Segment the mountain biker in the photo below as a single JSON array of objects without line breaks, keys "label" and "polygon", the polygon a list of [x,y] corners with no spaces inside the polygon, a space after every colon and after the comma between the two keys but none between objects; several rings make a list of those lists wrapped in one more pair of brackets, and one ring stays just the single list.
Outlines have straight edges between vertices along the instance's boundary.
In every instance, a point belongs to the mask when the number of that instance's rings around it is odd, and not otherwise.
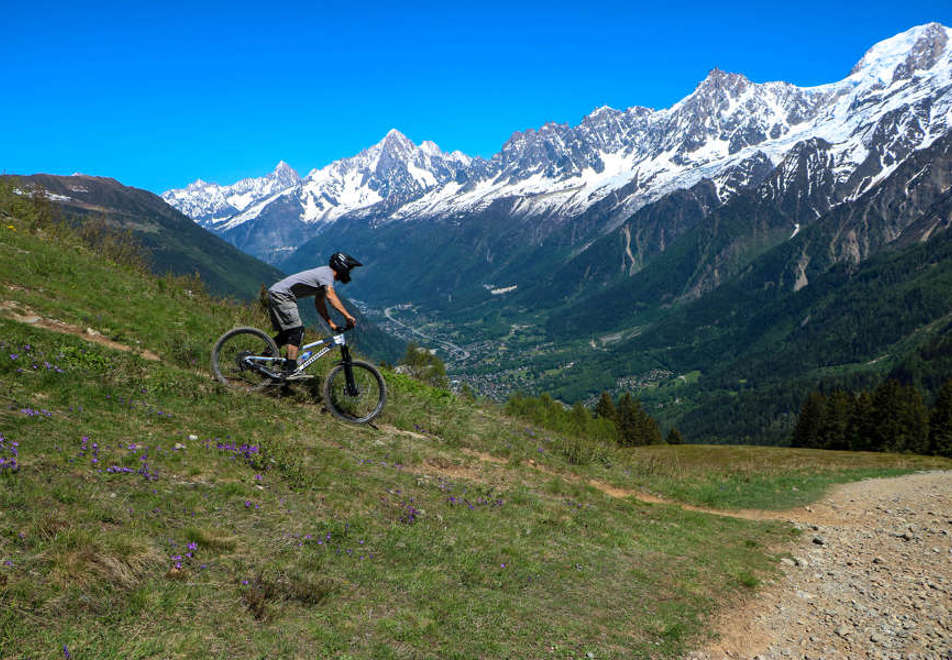
[{"label": "mountain biker", "polygon": [[287,346],[287,358],[284,362],[284,370],[289,371],[296,369],[298,352],[302,342],[304,330],[297,303],[298,298],[314,296],[316,311],[332,330],[336,331],[339,327],[329,316],[325,300],[344,316],[351,327],[356,324],[356,319],[345,308],[334,291],[333,282],[338,281],[346,285],[350,280],[350,270],[363,264],[344,252],[335,252],[329,259],[328,265],[302,271],[284,278],[268,289],[269,313],[274,330],[279,333],[273,338],[278,347]]}]

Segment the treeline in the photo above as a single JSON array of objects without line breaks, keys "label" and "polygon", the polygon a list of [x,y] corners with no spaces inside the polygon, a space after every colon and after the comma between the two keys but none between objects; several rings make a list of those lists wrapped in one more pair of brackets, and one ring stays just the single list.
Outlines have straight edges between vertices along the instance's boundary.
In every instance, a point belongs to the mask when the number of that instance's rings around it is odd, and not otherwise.
[{"label": "treeline", "polygon": [[874,389],[856,392],[838,390],[825,394],[815,391],[809,394],[802,406],[793,434],[791,445],[796,447],[864,451],[908,452],[952,457],[952,380],[946,382],[940,390],[932,410],[928,408],[922,395],[915,386],[901,384],[897,379],[889,379]]},{"label": "treeline", "polygon": [[639,446],[665,443],[680,444],[684,441],[677,429],[672,429],[664,439],[657,421],[647,414],[637,399],[626,393],[615,402],[607,392],[603,392],[594,410],[590,411],[579,401],[569,409],[547,394],[534,398],[517,393],[508,400],[505,407],[507,414],[521,418],[557,432],[611,442],[624,447]]}]

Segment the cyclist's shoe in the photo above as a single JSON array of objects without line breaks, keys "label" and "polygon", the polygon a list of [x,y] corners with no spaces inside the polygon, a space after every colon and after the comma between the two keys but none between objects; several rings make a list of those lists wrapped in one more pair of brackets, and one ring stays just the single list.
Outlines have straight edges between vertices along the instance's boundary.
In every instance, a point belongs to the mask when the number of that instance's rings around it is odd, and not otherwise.
[{"label": "cyclist's shoe", "polygon": [[285,359],[281,367],[283,374],[288,375],[292,373],[296,370],[298,365],[296,359]]}]

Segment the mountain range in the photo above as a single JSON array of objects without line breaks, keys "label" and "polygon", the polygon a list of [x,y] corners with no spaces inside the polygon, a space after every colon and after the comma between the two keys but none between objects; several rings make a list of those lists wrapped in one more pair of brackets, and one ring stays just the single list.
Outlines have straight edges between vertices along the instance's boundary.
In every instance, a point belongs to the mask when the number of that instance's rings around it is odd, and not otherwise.
[{"label": "mountain range", "polygon": [[[668,375],[690,385],[656,401],[673,423],[704,410],[713,386],[723,390],[726,368],[756,346],[796,346],[797,329],[790,319],[756,314],[779,303],[803,311],[806,327],[821,311],[801,306],[806,299],[822,305],[816,293],[832,281],[848,289],[850,281],[833,273],[861,274],[888,258],[904,259],[943,238],[950,222],[948,197],[952,178],[952,29],[930,22],[873,45],[842,81],[803,88],[784,82],[756,83],[739,74],[713,69],[691,94],[668,109],[600,107],[575,126],[552,123],[513,135],[490,160],[445,152],[429,141],[417,146],[394,129],[372,148],[301,177],[282,162],[270,175],[224,187],[199,181],[162,198],[241,249],[289,271],[314,265],[317,256],[346,247],[368,264],[353,284],[354,295],[381,308],[403,303],[409,320],[467,348],[451,370],[481,386],[499,382],[502,392],[519,387],[553,390],[567,400],[589,397],[599,390],[655,386]],[[912,332],[942,332],[936,305],[913,324],[883,324],[895,331],[845,356],[841,366],[871,363],[870,371],[903,363],[905,352],[880,361],[883,351],[913,351]],[[828,364],[806,367],[795,375],[804,383],[816,378]],[[746,369],[745,385],[778,383]],[[939,278],[922,285],[941,297],[946,294]],[[785,418],[790,409],[774,411],[766,426]],[[914,271],[900,269],[906,279],[883,287],[908,285]],[[696,351],[710,339],[721,353]],[[718,431],[699,425],[696,432],[710,438]],[[725,319],[711,319],[711,308],[728,314]]]},{"label": "mountain range", "polygon": [[[712,181],[719,204],[756,182],[808,142],[826,144],[821,165],[831,178],[830,195],[820,202],[829,206],[870,189],[911,152],[924,147],[948,130],[952,53],[947,47],[950,30],[936,23],[914,28],[873,46],[842,81],[805,89],[783,82],[754,83],[742,75],[713,69],[689,96],[666,110],[598,108],[574,127],[550,122],[538,129],[514,133],[492,159],[471,158],[459,152],[445,153],[430,141],[417,146],[395,129],[362,153],[312,171],[303,179],[282,161],[270,175],[225,186],[197,181],[185,188],[163,193],[165,201],[246,251],[278,265],[290,258],[306,237],[317,236],[335,224],[359,219],[373,223],[460,220],[495,209],[532,226],[530,238],[538,239],[569,220],[598,209],[599,220],[576,231],[578,245],[611,229],[642,207],[675,190],[689,188],[703,180]],[[803,211],[822,213],[822,207]]]}]

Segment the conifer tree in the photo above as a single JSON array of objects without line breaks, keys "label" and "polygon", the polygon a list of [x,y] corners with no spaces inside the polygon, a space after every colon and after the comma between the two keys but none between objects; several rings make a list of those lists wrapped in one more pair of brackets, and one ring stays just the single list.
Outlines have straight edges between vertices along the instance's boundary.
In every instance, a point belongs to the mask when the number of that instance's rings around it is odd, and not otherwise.
[{"label": "conifer tree", "polygon": [[791,444],[793,447],[816,448],[820,447],[820,432],[825,404],[825,397],[817,391],[813,391],[808,396],[801,409],[795,428]]},{"label": "conifer tree", "polygon": [[636,413],[633,400],[630,394],[626,392],[619,400],[617,408],[617,422],[619,433],[619,444],[623,446],[634,446],[638,444],[638,439]]},{"label": "conifer tree", "polygon": [[874,429],[875,419],[872,395],[869,391],[862,391],[854,397],[849,419],[848,436],[849,448],[854,451],[866,451],[872,449],[874,439],[876,434]]},{"label": "conifer tree", "polygon": [[573,407],[571,412],[574,425],[576,426],[579,433],[584,434],[589,428],[592,417],[590,413],[581,402],[576,402]]},{"label": "conifer tree", "polygon": [[929,447],[930,453],[948,457],[952,457],[952,379],[945,382],[940,390],[930,417],[930,424]]},{"label": "conifer tree", "polygon": [[607,391],[603,391],[595,407],[594,411],[597,417],[608,419],[614,421],[617,419],[617,411],[614,403],[611,397]]},{"label": "conifer tree", "polygon": [[678,445],[683,444],[683,437],[678,428],[672,427],[669,431],[666,437],[666,443],[670,445]]},{"label": "conifer tree", "polygon": [[920,392],[913,386],[904,386],[894,379],[889,379],[875,389],[873,396],[873,418],[876,425],[871,430],[873,437],[873,450],[899,452],[906,451],[925,453],[928,449],[928,412]]},{"label": "conifer tree", "polygon": [[637,409],[640,413],[640,421],[641,435],[643,439],[643,444],[649,445],[660,444],[664,443],[660,428],[656,420],[647,413],[640,404],[640,402],[637,402]]},{"label": "conifer tree", "polygon": [[619,430],[619,442],[624,446],[639,446],[651,444],[659,444],[663,441],[660,429],[656,421],[647,414],[638,400],[632,398],[630,393],[626,392],[619,401],[617,409],[617,422]]},{"label": "conifer tree", "polygon": [[847,392],[838,390],[831,393],[826,399],[822,414],[818,436],[819,447],[836,450],[846,450],[850,448],[849,431],[851,412],[853,405],[853,397]]}]

